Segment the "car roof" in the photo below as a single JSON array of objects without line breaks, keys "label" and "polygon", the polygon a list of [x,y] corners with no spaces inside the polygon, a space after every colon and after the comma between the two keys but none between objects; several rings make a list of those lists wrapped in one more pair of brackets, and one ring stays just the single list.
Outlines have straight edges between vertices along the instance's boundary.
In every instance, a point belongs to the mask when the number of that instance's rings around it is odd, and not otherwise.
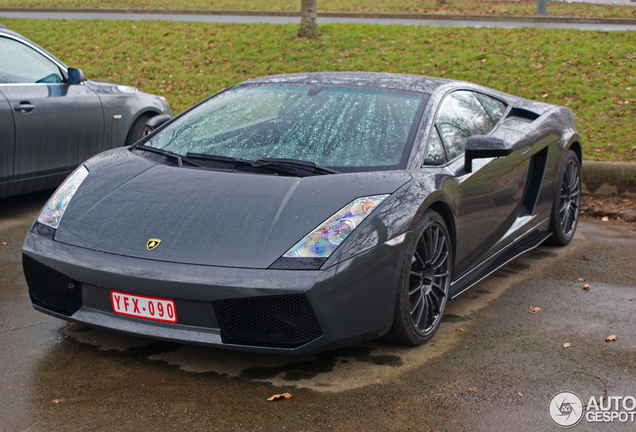
[{"label": "car roof", "polygon": [[268,76],[254,79],[244,82],[238,85],[255,84],[311,84],[319,86],[324,85],[347,86],[381,88],[431,93],[440,86],[454,82],[453,80],[423,76],[392,73],[362,72],[319,72],[315,73],[305,73],[278,75]]}]

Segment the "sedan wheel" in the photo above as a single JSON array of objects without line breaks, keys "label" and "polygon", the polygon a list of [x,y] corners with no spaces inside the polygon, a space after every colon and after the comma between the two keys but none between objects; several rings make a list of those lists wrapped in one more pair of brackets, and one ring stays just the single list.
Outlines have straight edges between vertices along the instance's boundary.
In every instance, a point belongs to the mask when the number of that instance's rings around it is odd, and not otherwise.
[{"label": "sedan wheel", "polygon": [[146,123],[154,116],[150,114],[141,114],[135,121],[131,127],[128,134],[125,142],[125,146],[130,146],[135,143],[149,133],[150,131]]},{"label": "sedan wheel", "polygon": [[562,167],[560,188],[556,194],[553,206],[553,211],[551,223],[551,230],[553,234],[550,238],[550,243],[557,245],[568,245],[574,235],[578,222],[580,210],[581,192],[581,177],[580,164],[578,158],[571,149],[566,156]]},{"label": "sedan wheel", "polygon": [[410,248],[406,267],[399,287],[393,326],[390,335],[396,342],[408,345],[420,345],[426,342],[434,335],[441,321],[448,297],[452,268],[452,256],[448,231],[444,222],[440,215],[430,209],[424,214],[419,235],[414,245]]}]

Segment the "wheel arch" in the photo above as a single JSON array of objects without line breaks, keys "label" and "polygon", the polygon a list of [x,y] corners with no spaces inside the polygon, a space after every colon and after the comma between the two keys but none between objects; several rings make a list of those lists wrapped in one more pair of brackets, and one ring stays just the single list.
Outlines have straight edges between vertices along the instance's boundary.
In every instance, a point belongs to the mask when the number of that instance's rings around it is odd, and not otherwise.
[{"label": "wheel arch", "polygon": [[566,150],[565,152],[567,152],[567,150],[573,150],[577,156],[580,162],[582,163],[583,159],[582,149],[582,145],[580,144],[579,140],[574,140],[569,146]]},{"label": "wheel arch", "polygon": [[441,216],[445,223],[449,232],[451,239],[451,246],[453,257],[453,268],[454,268],[456,252],[456,226],[452,211],[450,207],[446,202],[440,200],[434,202],[428,206],[428,210],[429,209],[436,211]]},{"label": "wheel arch", "polygon": [[148,120],[154,116],[162,114],[161,111],[152,107],[149,107],[144,110],[141,110],[137,113],[128,126],[124,138],[124,145],[128,145],[131,136],[134,132],[135,127],[139,119],[144,118]]}]

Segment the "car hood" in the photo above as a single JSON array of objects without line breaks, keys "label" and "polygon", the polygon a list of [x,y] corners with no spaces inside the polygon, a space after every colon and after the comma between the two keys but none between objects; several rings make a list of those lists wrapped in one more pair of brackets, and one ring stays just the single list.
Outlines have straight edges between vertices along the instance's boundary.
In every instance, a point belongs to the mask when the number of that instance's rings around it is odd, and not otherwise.
[{"label": "car hood", "polygon": [[[392,193],[412,178],[403,171],[325,175],[300,178],[226,172],[156,165],[121,148],[86,163],[90,174],[77,192],[64,215],[55,237],[57,241],[93,250],[132,257],[173,262],[233,267],[266,268],[308,233],[341,208],[357,197]],[[148,250],[147,244],[150,239],[162,240],[154,250]]]},{"label": "car hood", "polygon": [[97,93],[102,94],[124,94],[139,93],[143,93],[143,91],[136,87],[120,84],[102,81],[88,80],[84,83]]}]

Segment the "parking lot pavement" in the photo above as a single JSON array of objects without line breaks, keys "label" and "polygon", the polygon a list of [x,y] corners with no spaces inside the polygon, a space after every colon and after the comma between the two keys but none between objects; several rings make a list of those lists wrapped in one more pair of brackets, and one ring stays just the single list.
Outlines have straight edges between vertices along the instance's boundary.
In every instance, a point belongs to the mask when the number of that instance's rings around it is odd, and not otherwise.
[{"label": "parking lot pavement", "polygon": [[[573,243],[564,249],[542,246],[507,265],[449,304],[445,320],[432,342],[420,348],[405,348],[378,341],[315,355],[292,357],[227,352],[210,348],[160,342],[77,326],[32,310],[21,269],[20,247],[26,231],[47,197],[46,193],[0,200],[0,398],[0,429],[4,431],[119,430],[226,430],[445,431],[521,431],[558,430],[547,415],[550,398],[559,391],[574,391],[587,403],[591,396],[636,397],[636,329],[634,316],[636,290],[636,224],[582,220]],[[585,417],[575,431],[635,430],[636,421],[590,422]],[[292,398],[268,403],[267,397],[284,392],[292,393]],[[610,335],[617,335],[617,341],[605,342]]]}]

